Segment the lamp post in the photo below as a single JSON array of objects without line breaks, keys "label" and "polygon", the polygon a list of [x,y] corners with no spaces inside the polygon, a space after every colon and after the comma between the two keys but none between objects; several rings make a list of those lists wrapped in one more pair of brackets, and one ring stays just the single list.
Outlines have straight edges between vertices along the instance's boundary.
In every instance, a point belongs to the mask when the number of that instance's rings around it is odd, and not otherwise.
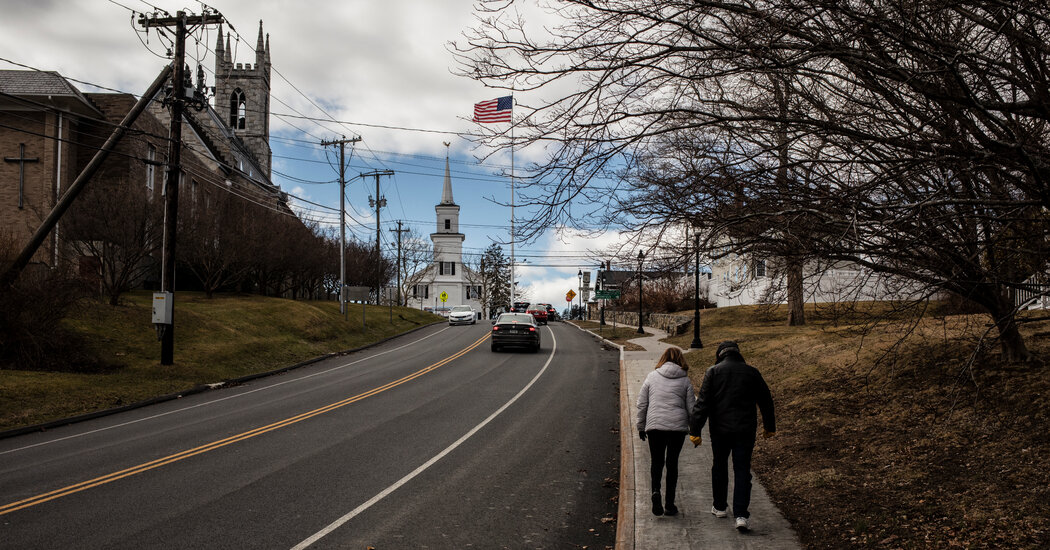
[{"label": "lamp post", "polygon": [[694,334],[690,347],[698,349],[703,347],[700,337],[699,327],[700,325],[700,303],[699,292],[700,270],[699,234],[699,232],[695,236],[695,252],[696,256],[695,277],[694,312]]},{"label": "lamp post", "polygon": [[[602,292],[607,292],[606,283],[606,271],[602,268],[605,266],[599,266],[599,279],[601,284],[601,288]],[[600,311],[600,326],[606,325],[605,318],[605,304],[606,300],[604,297],[602,300],[602,305]]]},{"label": "lamp post", "polygon": [[638,276],[639,298],[639,316],[637,334],[645,334],[642,324],[642,265],[644,258],[644,252],[639,249],[638,258]]},{"label": "lamp post", "polygon": [[582,268],[578,272],[578,278],[579,284],[578,288],[580,297],[580,306],[578,312],[579,320],[583,320],[582,307],[582,303],[583,285],[582,278],[583,280]]}]

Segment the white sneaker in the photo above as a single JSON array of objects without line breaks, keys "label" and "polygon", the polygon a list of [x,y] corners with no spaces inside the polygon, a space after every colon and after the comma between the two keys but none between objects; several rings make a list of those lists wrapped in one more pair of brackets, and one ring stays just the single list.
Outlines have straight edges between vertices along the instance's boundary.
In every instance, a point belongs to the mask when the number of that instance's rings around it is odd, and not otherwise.
[{"label": "white sneaker", "polygon": [[719,510],[713,506],[712,507],[710,512],[718,518],[723,518],[727,517],[727,511],[725,510]]},{"label": "white sneaker", "polygon": [[750,530],[750,523],[749,518],[739,517],[735,517],[735,525],[738,530],[742,532]]}]

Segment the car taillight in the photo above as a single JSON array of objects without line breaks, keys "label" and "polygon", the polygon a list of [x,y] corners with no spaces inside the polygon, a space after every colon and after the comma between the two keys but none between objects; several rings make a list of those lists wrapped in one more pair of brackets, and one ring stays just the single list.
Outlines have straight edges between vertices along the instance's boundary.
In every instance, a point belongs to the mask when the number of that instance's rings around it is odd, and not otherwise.
[{"label": "car taillight", "polygon": [[499,327],[497,326],[493,326],[492,330],[494,331],[498,331],[499,329]]},{"label": "car taillight", "polygon": [[536,328],[534,327],[529,327],[530,332],[536,332]]}]

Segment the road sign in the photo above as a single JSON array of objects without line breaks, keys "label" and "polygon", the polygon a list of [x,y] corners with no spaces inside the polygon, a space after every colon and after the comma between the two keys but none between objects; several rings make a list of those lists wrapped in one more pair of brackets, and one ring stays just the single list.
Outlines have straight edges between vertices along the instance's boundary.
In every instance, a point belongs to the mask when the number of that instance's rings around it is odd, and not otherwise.
[{"label": "road sign", "polygon": [[566,294],[566,300],[567,302],[571,302],[575,297],[577,295],[574,291],[570,289]]},{"label": "road sign", "polygon": [[439,297],[442,303],[447,302],[448,297],[447,292],[443,291],[442,291],[439,296]]},{"label": "road sign", "polygon": [[596,299],[619,299],[621,294],[619,290],[600,290],[596,292]]}]

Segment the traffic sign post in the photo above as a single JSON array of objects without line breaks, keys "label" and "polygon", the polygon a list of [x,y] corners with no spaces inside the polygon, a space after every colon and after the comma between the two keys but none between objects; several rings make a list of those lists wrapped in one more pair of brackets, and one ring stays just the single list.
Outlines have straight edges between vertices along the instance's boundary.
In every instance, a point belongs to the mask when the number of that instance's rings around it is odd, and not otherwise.
[{"label": "traffic sign post", "polygon": [[576,292],[570,289],[566,294],[566,300],[567,302],[571,302],[575,297],[577,295]]},{"label": "traffic sign post", "polygon": [[439,296],[440,299],[442,303],[448,302],[447,301],[448,297],[447,292],[443,291],[442,291]]}]

